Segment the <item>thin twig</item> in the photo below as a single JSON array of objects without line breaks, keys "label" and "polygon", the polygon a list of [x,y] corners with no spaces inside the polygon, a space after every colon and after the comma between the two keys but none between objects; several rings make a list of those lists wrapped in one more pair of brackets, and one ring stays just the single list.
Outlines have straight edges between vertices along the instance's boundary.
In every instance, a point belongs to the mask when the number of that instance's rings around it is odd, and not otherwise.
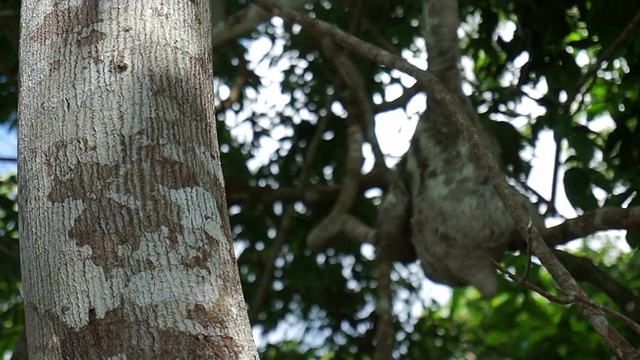
[{"label": "thin twig", "polygon": [[347,110],[356,114],[356,117],[362,127],[366,137],[372,148],[376,166],[385,166],[384,157],[376,137],[374,129],[375,128],[374,115],[371,104],[371,96],[368,92],[365,82],[359,69],[351,60],[346,53],[337,47],[331,40],[326,38],[321,33],[316,33],[315,38],[319,41],[327,59],[333,63],[335,69],[340,75],[343,81],[342,82],[349,90],[349,102],[352,106]]},{"label": "thin twig", "polygon": [[558,134],[557,130],[553,131],[554,136],[554,140],[556,144],[556,148],[554,154],[554,161],[552,175],[552,182],[551,197],[549,202],[553,210],[555,211],[556,205],[557,196],[557,192],[559,171],[561,163],[562,143],[561,139]]},{"label": "thin twig", "polygon": [[220,103],[215,109],[216,115],[224,111],[240,100],[247,82],[250,72],[248,68],[247,61],[244,55],[245,49],[240,45],[236,43],[230,43],[229,46],[238,60],[238,65],[235,66],[237,73],[232,87],[228,97],[220,102]]},{"label": "thin twig", "polygon": [[533,224],[531,220],[528,225],[527,232],[528,236],[526,238],[526,248],[525,252],[526,260],[526,265],[522,277],[523,280],[526,280],[530,271],[532,262],[532,244],[531,231]]},{"label": "thin twig", "polygon": [[393,100],[372,106],[375,113],[380,113],[397,109],[397,108],[406,106],[409,100],[411,100],[415,95],[424,90],[417,83],[412,86],[408,88],[404,88],[403,94],[397,98]]},{"label": "thin twig", "polygon": [[[288,239],[291,225],[295,214],[294,202],[287,204],[284,209],[281,223],[270,253],[262,273],[256,294],[250,308],[249,317],[251,322],[255,322],[260,311],[270,285],[271,285],[276,261],[281,251],[282,247]],[[324,116],[319,122],[315,133],[305,155],[305,162],[298,179],[297,190],[303,192],[311,173],[312,164],[318,149],[329,120],[329,116]]]},{"label": "thin twig", "polygon": [[[600,68],[603,62],[604,62],[611,58],[626,41],[630,38],[640,25],[640,11],[639,11],[613,42],[607,47],[607,49],[601,52],[594,63],[581,75],[574,88],[575,93],[581,93],[583,86],[589,78],[595,75]],[[567,102],[573,102],[568,97]],[[576,94],[572,97],[575,98]]]},{"label": "thin twig", "polygon": [[18,15],[19,14],[15,11],[11,10],[0,10],[0,18],[13,17],[17,17]]},{"label": "thin twig", "polygon": [[[354,9],[351,9],[353,14],[352,21],[349,27],[349,28],[348,32],[353,35],[357,29],[358,26],[361,21],[362,13],[363,6],[365,2],[364,0],[357,0],[357,4],[356,4]],[[348,8],[352,8],[354,7],[352,3],[347,2]]]},{"label": "thin twig", "polygon": [[537,293],[552,302],[562,304],[573,304],[579,302],[607,314],[621,322],[632,330],[639,334],[640,334],[640,325],[628,317],[606,306],[596,302],[584,295],[576,294],[573,296],[567,295],[562,289],[558,288],[558,291],[567,296],[566,298],[561,298],[552,294],[529,282],[524,279],[519,277],[508,270],[495,261],[492,260],[497,269],[512,280]]},{"label": "thin twig", "polygon": [[495,260],[491,259],[491,260],[499,271],[505,275],[510,279],[515,282],[530,290],[535,292],[542,296],[551,302],[562,304],[570,304],[574,303],[574,300],[559,297],[550,293],[543,289],[533,284],[511,272]]},{"label": "thin twig", "polygon": [[520,187],[522,191],[526,196],[530,196],[532,193],[537,199],[536,204],[541,203],[547,205],[548,209],[543,215],[554,215],[564,217],[556,211],[553,207],[552,203],[548,200],[541,194],[524,181],[512,177],[512,180],[516,182],[518,187]]}]

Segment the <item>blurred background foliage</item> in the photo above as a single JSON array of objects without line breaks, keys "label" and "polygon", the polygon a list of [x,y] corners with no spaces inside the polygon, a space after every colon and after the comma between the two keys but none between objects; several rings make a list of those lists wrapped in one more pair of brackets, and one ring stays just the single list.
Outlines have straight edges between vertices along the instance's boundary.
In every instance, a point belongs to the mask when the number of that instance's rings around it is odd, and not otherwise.
[{"label": "blurred background foliage", "polygon": [[[263,359],[370,359],[374,352],[376,281],[375,248],[343,239],[322,253],[309,250],[304,242],[308,232],[330,212],[345,173],[347,88],[315,36],[295,25],[275,20],[214,48],[219,137],[232,225],[246,302]],[[640,34],[637,29],[639,2],[621,0],[586,0],[534,1],[460,0],[465,71],[473,103],[503,148],[503,164],[512,177],[525,183],[529,174],[532,149],[543,133],[551,133],[564,151],[557,154],[555,168],[563,169],[557,179],[577,213],[605,206],[631,206],[640,204],[640,130],[638,126],[640,79]],[[509,359],[548,358],[605,359],[613,356],[611,351],[572,306],[555,304],[509,281],[502,281],[499,296],[487,302],[473,289],[456,289],[448,301],[431,300],[421,269],[414,264],[394,268],[397,357],[413,359]],[[421,32],[421,1],[346,0],[313,2],[305,11],[356,36],[401,56],[425,58]],[[23,321],[20,288],[15,174],[0,176],[0,353],[10,354],[23,331]],[[571,253],[590,258],[602,271],[635,295],[640,287],[639,235],[630,231],[622,242],[603,234],[572,242]],[[17,126],[19,0],[0,0],[0,123]],[[395,108],[407,113],[399,122],[412,117],[408,104],[414,91],[397,71],[382,68],[342,49],[357,66],[378,114]],[[374,172],[366,175],[352,214],[373,226],[385,181]],[[535,263],[528,280],[553,293],[555,284],[546,271]],[[550,200],[534,196],[542,213],[559,219],[555,195]],[[589,296],[615,308],[616,304],[598,287],[583,281]],[[385,97],[385,90],[402,85],[404,97],[396,104]],[[249,5],[244,1],[227,1],[225,13],[230,15]],[[521,257],[510,256],[503,262],[515,270],[525,266]],[[613,321],[632,343],[640,347],[639,337]],[[316,136],[320,138],[315,155],[306,152]],[[610,126],[592,126],[604,118]],[[523,111],[525,101],[537,111]],[[270,101],[275,91],[280,102]],[[621,309],[632,317],[634,309]],[[306,166],[308,177],[300,179]]]}]

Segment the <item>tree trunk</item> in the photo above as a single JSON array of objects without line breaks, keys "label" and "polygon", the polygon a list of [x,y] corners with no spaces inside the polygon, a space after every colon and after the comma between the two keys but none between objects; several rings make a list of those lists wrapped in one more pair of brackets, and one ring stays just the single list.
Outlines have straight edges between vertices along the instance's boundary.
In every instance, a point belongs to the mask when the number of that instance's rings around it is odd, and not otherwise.
[{"label": "tree trunk", "polygon": [[23,0],[22,8],[19,155],[22,276],[30,359],[257,359],[240,286],[231,237],[215,127],[212,76],[209,1],[118,0],[114,1],[49,1]]}]

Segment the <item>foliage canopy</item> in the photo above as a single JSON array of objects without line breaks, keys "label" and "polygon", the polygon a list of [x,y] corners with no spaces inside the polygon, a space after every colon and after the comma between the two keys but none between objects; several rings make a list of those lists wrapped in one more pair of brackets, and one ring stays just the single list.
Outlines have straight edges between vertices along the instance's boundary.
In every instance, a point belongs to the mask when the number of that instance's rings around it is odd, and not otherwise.
[{"label": "foliage canopy", "polygon": [[[372,358],[376,325],[376,265],[373,247],[342,238],[326,251],[312,252],[304,242],[310,230],[329,214],[346,173],[348,88],[331,61],[332,54],[322,51],[322,37],[290,23],[273,20],[214,49],[216,84],[219,101],[218,134],[241,276],[252,323],[263,335],[261,353],[263,359]],[[473,103],[503,148],[503,164],[512,177],[526,182],[531,150],[543,133],[551,132],[564,151],[557,156],[555,167],[566,170],[556,179],[564,187],[569,201],[579,213],[606,206],[623,207],[640,205],[640,130],[637,123],[640,112],[640,38],[638,30],[640,4],[621,0],[552,1],[460,1],[464,57],[474,75],[466,77]],[[611,351],[573,307],[556,304],[512,282],[501,281],[499,296],[487,302],[471,289],[456,289],[449,302],[440,304],[425,297],[423,275],[417,266],[396,265],[392,275],[394,281],[397,349],[401,358],[460,358],[472,354],[483,359],[526,358],[562,358],[599,359],[611,356]],[[350,0],[342,2],[321,1],[307,6],[306,11],[366,41],[407,58],[426,58],[421,33],[422,8],[419,1]],[[635,300],[640,284],[639,232],[629,230],[626,239],[633,252],[624,253],[606,236],[589,237],[576,246],[573,254],[590,258],[599,268],[583,266],[576,271],[585,290],[595,300],[611,306],[640,322],[640,310],[620,308],[613,293]],[[15,176],[4,176],[0,185],[0,353],[12,350],[23,329],[20,289]],[[399,110],[398,123],[414,117],[408,104],[416,92],[399,72],[378,66],[337,47],[356,64],[377,113]],[[19,0],[0,1],[0,122],[16,124],[17,84],[17,45]],[[366,224],[375,225],[376,209],[386,179],[368,166],[352,214]],[[553,293],[554,282],[543,268],[535,264],[527,280]],[[555,194],[553,199],[536,198],[548,216],[557,216]],[[503,263],[517,270],[524,267],[523,257],[509,256]],[[621,286],[609,291],[594,279],[596,273]],[[248,5],[228,0],[225,12],[232,15]],[[390,87],[402,87],[403,94],[398,101],[384,95]],[[613,321],[637,348],[639,336]],[[285,102],[264,101],[276,88]],[[594,121],[609,118],[612,126],[595,128]],[[267,44],[261,58],[255,55],[256,43]],[[267,69],[281,69],[279,75],[268,75]],[[315,140],[317,151],[308,152]]]}]

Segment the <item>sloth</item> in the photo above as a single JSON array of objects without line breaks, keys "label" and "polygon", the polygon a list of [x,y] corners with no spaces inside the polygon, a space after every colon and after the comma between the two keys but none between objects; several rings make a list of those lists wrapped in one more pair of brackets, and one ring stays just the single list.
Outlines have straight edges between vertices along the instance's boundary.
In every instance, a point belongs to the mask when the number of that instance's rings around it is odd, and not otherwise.
[{"label": "sloth", "polygon": [[[426,276],[435,282],[455,287],[473,285],[486,298],[494,297],[498,288],[495,267],[491,260],[500,261],[508,248],[521,247],[524,240],[519,234],[515,224],[493,188],[490,180],[455,122],[437,101],[427,94],[427,109],[420,119],[408,151],[395,167],[392,181],[379,210],[376,241],[382,252],[392,260],[406,262],[419,259]],[[500,151],[496,141],[482,126],[469,100],[462,91],[462,79],[459,68],[460,54],[457,32],[459,26],[457,0],[424,0],[425,33],[428,55],[428,71],[439,79],[452,96],[457,97],[465,113],[474,125],[482,142],[495,158],[499,158]],[[531,205],[524,196],[518,194],[530,209]]]}]

